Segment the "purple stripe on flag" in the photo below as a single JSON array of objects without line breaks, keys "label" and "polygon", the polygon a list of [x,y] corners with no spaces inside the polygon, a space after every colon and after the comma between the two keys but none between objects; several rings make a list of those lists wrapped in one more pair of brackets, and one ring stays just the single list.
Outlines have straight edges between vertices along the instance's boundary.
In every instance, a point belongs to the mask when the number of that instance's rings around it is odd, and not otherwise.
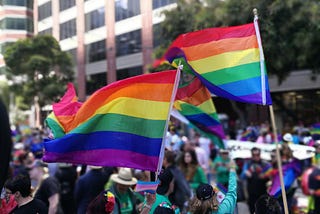
[{"label": "purple stripe on flag", "polygon": [[134,152],[122,150],[103,149],[99,150],[95,150],[79,151],[64,153],[57,153],[45,151],[43,159],[46,162],[61,162],[77,164],[82,164],[102,166],[109,166],[126,167],[145,170],[154,171],[154,169],[157,169],[158,161],[159,157],[153,157],[141,154]]}]

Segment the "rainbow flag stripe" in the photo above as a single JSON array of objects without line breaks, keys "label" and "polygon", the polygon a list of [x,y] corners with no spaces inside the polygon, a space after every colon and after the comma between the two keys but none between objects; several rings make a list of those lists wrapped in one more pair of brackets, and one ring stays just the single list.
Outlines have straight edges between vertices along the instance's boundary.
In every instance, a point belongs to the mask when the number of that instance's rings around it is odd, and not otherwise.
[{"label": "rainbow flag stripe", "polygon": [[[242,25],[230,27],[216,28],[211,28],[180,35],[170,46],[164,57],[171,63],[177,58],[183,57],[194,72],[206,86],[210,91],[218,96],[242,102],[251,103],[272,105],[267,76],[265,72],[264,83],[262,84],[260,64],[260,54],[254,23]],[[265,91],[266,99],[264,104],[262,96]],[[265,89],[261,89],[264,84]],[[265,64],[263,60],[264,69]]]},{"label": "rainbow flag stripe", "polygon": [[45,151],[43,160],[47,162],[61,162],[102,166],[120,166],[153,171],[157,170],[162,143],[163,138],[170,110],[171,103],[173,100],[177,72],[174,70],[171,71],[142,75],[115,82],[98,90],[85,102],[82,105],[74,116],[72,121],[66,124],[66,135],[60,138],[44,143]]}]

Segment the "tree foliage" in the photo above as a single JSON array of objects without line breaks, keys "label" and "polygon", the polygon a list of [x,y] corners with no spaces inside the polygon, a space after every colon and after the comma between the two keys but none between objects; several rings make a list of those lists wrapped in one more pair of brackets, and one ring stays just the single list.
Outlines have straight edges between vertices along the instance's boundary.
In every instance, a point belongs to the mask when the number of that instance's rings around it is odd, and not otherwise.
[{"label": "tree foliage", "polygon": [[18,95],[22,96],[24,103],[31,105],[34,101],[34,97],[38,96],[40,106],[47,104],[53,104],[51,103],[64,94],[66,83],[72,81],[74,76],[71,56],[67,53],[62,51],[58,43],[53,36],[45,35],[39,35],[32,38],[27,38],[13,43],[6,48],[4,55],[7,69],[7,78],[12,81],[11,89]]},{"label": "tree foliage", "polygon": [[257,7],[259,15],[259,22],[262,40],[268,73],[277,75],[280,82],[292,71],[300,69],[311,69],[314,73],[319,73],[320,63],[318,59],[318,53],[320,53],[320,3],[318,0],[285,0],[218,0],[178,0],[176,9],[164,12],[166,19],[161,25],[162,35],[166,42],[155,52],[155,56],[159,58],[174,39],[179,35],[184,33],[211,27],[231,26],[248,23],[253,21],[253,9]]}]

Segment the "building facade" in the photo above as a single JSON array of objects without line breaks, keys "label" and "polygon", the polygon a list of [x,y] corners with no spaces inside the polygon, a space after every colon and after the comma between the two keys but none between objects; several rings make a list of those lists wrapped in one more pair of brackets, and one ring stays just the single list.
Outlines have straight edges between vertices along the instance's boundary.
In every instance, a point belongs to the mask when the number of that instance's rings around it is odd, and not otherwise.
[{"label": "building facade", "polygon": [[5,64],[3,57],[3,53],[5,48],[8,44],[24,38],[33,36],[33,0],[0,0],[0,27],[1,31],[0,32],[0,68],[4,68]]}]

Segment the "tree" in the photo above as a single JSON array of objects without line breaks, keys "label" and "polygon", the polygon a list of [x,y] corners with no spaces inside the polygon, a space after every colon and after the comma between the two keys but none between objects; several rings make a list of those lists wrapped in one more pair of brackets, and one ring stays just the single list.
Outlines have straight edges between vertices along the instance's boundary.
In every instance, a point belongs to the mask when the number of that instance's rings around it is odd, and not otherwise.
[{"label": "tree", "polygon": [[52,104],[52,102],[57,100],[65,91],[66,83],[72,81],[74,76],[73,67],[71,57],[67,52],[63,52],[54,37],[47,35],[37,35],[36,37],[23,39],[11,44],[5,49],[4,58],[7,70],[6,75],[7,78],[13,82],[9,89],[14,91],[15,95],[19,95],[23,98],[23,102],[29,106],[34,103],[34,98],[38,98],[40,107],[46,104]]},{"label": "tree", "polygon": [[233,26],[248,23],[253,21],[253,8],[257,8],[259,13],[259,21],[262,40],[266,61],[267,70],[269,74],[273,74],[277,76],[280,82],[293,70],[304,69],[310,69],[315,73],[319,73],[320,66],[320,62],[317,58],[320,51],[320,5],[318,0],[311,0],[307,1],[301,0],[226,0],[178,0],[176,9],[164,12],[166,18],[161,25],[162,36],[167,43],[162,45],[155,53],[157,58],[162,55],[170,43],[179,35],[188,32],[202,29],[210,27]]}]

